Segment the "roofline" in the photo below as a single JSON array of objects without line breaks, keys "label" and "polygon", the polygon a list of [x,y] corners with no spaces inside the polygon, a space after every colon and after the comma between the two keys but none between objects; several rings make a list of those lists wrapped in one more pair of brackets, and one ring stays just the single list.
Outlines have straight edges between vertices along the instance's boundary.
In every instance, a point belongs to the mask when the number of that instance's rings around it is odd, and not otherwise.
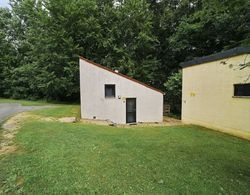
[{"label": "roofline", "polygon": [[133,78],[126,75],[122,74],[118,72],[113,71],[113,70],[102,65],[96,63],[85,58],[81,56],[79,56],[79,58],[93,65],[105,70],[117,75],[118,75],[132,81],[141,85],[150,89],[158,92],[163,94],[164,96],[165,94],[165,93],[158,89],[148,85]]},{"label": "roofline", "polygon": [[196,58],[192,60],[185,62],[180,63],[180,65],[182,68],[191,67],[189,66],[199,65],[205,63],[214,61],[230,57],[238,56],[236,55],[249,54],[250,52],[250,46],[245,46],[243,47],[238,47],[228,50],[224,51],[214,54],[202,57]]}]

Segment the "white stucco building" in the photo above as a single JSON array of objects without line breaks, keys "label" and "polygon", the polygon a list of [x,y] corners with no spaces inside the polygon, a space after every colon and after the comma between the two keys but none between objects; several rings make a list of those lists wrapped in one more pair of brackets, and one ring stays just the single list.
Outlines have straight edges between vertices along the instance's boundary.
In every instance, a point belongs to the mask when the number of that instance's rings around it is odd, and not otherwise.
[{"label": "white stucco building", "polygon": [[81,104],[81,118],[92,119],[109,120],[115,123],[122,124],[128,123],[149,122],[162,122],[163,118],[163,92],[127,76],[90,61],[80,56],[80,82]]}]

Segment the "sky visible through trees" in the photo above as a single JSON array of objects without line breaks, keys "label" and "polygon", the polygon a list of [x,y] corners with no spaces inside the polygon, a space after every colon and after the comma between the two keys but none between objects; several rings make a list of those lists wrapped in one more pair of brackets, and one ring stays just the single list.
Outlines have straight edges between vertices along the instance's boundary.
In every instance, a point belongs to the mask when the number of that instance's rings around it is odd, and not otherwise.
[{"label": "sky visible through trees", "polygon": [[7,0],[1,0],[0,3],[0,7],[9,7],[9,4],[8,6],[9,1]]}]

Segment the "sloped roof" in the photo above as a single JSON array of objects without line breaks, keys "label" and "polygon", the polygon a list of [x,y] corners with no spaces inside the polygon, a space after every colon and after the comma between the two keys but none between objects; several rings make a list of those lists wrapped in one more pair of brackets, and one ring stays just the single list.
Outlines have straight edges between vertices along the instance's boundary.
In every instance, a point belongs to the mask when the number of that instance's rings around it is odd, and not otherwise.
[{"label": "sloped roof", "polygon": [[244,47],[238,47],[228,50],[224,51],[214,54],[207,56],[196,58],[192,60],[185,62],[184,62],[179,65],[183,68],[190,67],[190,66],[199,65],[205,63],[214,61],[222,59],[239,55],[245,54],[249,54],[250,52],[250,46],[246,46]]},{"label": "sloped roof", "polygon": [[102,65],[96,63],[85,58],[81,56],[79,56],[79,58],[91,64],[92,65],[93,65],[105,70],[117,75],[118,75],[127,79],[134,82],[139,84],[152,90],[162,93],[164,95],[165,93],[158,89],[148,85],[133,78],[126,75],[122,74],[118,72],[113,71],[113,70]]}]

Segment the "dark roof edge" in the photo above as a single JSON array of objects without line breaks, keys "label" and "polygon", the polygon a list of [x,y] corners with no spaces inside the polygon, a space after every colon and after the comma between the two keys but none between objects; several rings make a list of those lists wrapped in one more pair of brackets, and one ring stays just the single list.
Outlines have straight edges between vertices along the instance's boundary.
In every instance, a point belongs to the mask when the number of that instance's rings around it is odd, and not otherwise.
[{"label": "dark roof edge", "polygon": [[134,82],[139,84],[150,89],[163,94],[164,95],[166,94],[162,91],[158,89],[148,85],[144,83],[133,78],[126,75],[122,74],[118,72],[113,71],[113,70],[102,65],[96,63],[81,56],[79,56],[79,58],[93,65],[103,69],[112,73],[118,75],[127,79]]},{"label": "dark roof edge", "polygon": [[196,58],[192,60],[185,62],[180,63],[180,65],[182,68],[191,67],[189,66],[199,65],[205,63],[214,61],[222,59],[239,55],[246,54],[250,53],[250,46],[246,46],[242,47],[238,47],[228,50],[224,51],[214,54],[207,56]]}]

